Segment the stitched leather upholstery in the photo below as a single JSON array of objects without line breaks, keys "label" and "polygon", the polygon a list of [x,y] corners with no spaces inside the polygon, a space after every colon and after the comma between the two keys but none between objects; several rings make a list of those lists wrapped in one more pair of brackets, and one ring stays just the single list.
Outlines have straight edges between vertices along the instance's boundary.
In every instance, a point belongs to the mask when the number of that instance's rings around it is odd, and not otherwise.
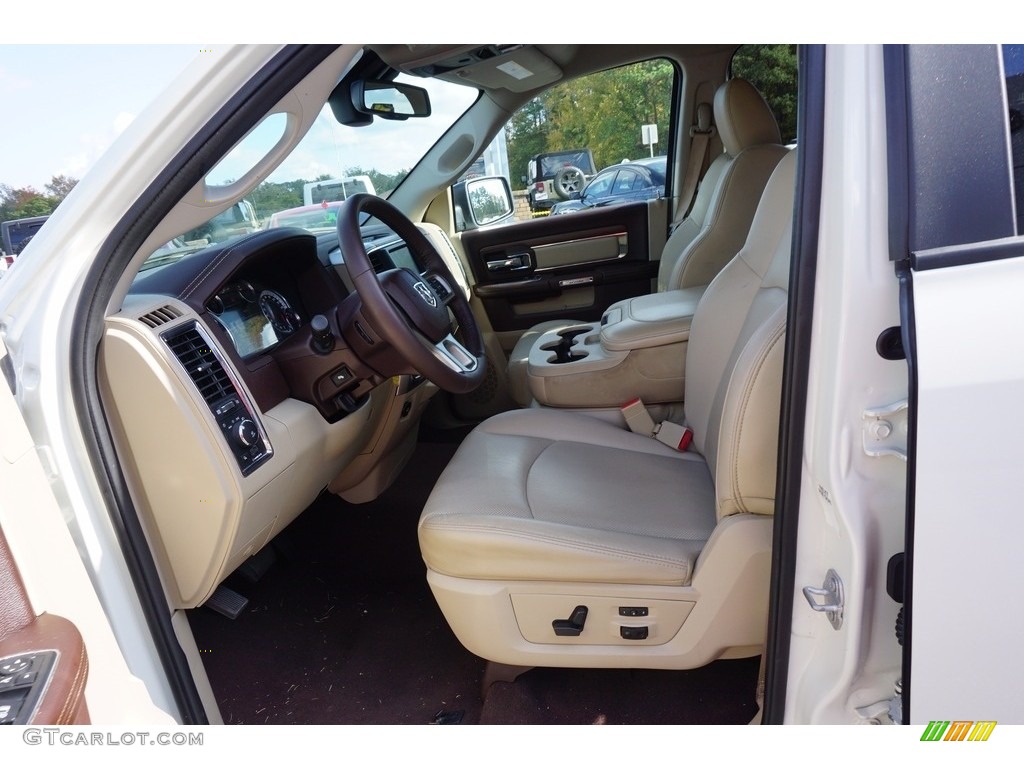
[{"label": "stitched leather upholstery", "polygon": [[686,414],[695,434],[692,450],[681,454],[654,440],[578,413],[538,408],[510,412],[485,421],[467,438],[436,485],[420,518],[419,536],[422,555],[430,571],[465,579],[667,585],[688,586],[703,546],[723,519],[736,514],[771,515],[774,504],[776,457],[790,250],[795,152],[781,161],[766,189],[744,247],[708,287],[693,318],[687,355]]}]

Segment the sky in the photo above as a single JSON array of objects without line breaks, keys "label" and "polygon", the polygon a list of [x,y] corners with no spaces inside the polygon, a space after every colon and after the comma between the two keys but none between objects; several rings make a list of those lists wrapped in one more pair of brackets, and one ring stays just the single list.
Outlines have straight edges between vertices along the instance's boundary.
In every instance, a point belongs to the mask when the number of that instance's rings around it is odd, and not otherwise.
[{"label": "sky", "polygon": [[[206,0],[178,0],[172,13],[140,17],[137,4],[119,0],[97,0],[65,7],[33,5],[5,9],[0,30],[0,183],[16,188],[31,186],[40,191],[55,174],[80,178],[112,142],[134,119],[210,41],[190,42],[196,30],[221,38],[220,42],[325,42],[351,29],[374,30],[369,37],[428,41],[433,34],[449,38],[474,35],[481,39],[495,38],[495,22],[480,15],[460,20],[457,29],[445,24],[431,32],[425,28],[419,5],[411,0],[391,0],[385,28],[378,7],[361,6],[348,9],[332,23],[309,24],[309,14],[275,14],[271,25],[264,11],[238,15],[236,4],[212,5]],[[920,41],[922,35],[945,41],[991,41],[993,31],[985,13],[972,13],[945,24],[930,14],[925,25],[910,3],[901,16],[887,0],[862,0],[844,14],[843,32],[852,42],[881,41],[874,7],[886,8],[886,36],[901,36],[888,42]],[[748,40],[787,39],[804,42],[836,41],[837,27],[814,22],[822,7],[811,0],[794,0],[785,14],[772,13],[768,20],[756,18],[765,8],[751,0],[738,0],[761,10],[733,14],[729,35]],[[545,17],[552,23],[540,25],[503,14],[500,29],[506,39],[563,40],[557,11]],[[672,0],[651,0],[648,16],[669,19],[682,13]],[[588,39],[600,39],[602,30],[628,41],[629,29],[597,24]],[[675,27],[674,39],[682,36],[678,25],[657,26],[661,36]],[[979,10],[995,0],[977,0],[971,7]],[[104,22],[109,18],[119,19],[116,25]],[[804,5],[817,11],[802,13]],[[645,25],[645,39],[653,30]]]},{"label": "sky", "polygon": [[[0,45],[0,105],[17,105],[16,114],[30,116],[26,119],[0,117],[0,183],[15,189],[31,187],[40,193],[55,175],[80,179],[127,126],[160,94],[203,49],[211,45],[150,45]],[[320,175],[341,176],[348,168],[357,166],[392,173],[411,167],[440,134],[441,130],[470,104],[475,95],[463,86],[440,84],[431,93],[432,116],[429,120],[401,122],[377,121],[368,129],[342,129],[327,111],[288,159],[270,177],[270,181],[315,178]],[[217,183],[240,178],[256,159],[276,143],[285,122],[269,120],[229,155],[229,159],[211,173],[210,181]]]},{"label": "sky", "polygon": [[0,44],[0,183],[16,188],[31,186],[41,192],[53,176],[62,174],[79,179],[132,120],[197,56],[201,45],[16,45]]}]

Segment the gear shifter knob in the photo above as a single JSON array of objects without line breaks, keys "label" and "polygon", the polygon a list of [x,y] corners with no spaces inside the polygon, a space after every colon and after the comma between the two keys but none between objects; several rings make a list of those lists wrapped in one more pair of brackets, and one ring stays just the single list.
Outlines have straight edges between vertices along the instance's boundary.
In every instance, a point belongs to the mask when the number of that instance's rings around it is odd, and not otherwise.
[{"label": "gear shifter knob", "polygon": [[334,344],[334,336],[330,329],[329,323],[326,317],[321,314],[317,314],[312,318],[310,322],[312,334],[312,346],[315,351],[320,354],[326,354],[333,350]]}]

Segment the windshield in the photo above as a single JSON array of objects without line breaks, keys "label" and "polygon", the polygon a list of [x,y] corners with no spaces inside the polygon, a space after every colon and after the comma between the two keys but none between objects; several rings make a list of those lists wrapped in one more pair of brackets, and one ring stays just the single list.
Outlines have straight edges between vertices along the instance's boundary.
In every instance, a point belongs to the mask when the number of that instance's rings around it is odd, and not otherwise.
[{"label": "windshield", "polygon": [[[431,109],[430,117],[396,121],[376,119],[368,126],[350,127],[339,124],[326,104],[306,136],[265,181],[249,191],[243,200],[152,253],[142,267],[142,271],[158,267],[213,244],[219,244],[258,230],[280,227],[299,227],[316,234],[332,229],[336,220],[336,206],[350,195],[362,191],[388,198],[436,141],[475,100],[479,92],[462,85],[402,76],[396,79],[428,89]],[[211,184],[228,184],[247,173],[262,135],[276,138],[275,126],[260,124],[213,168],[206,181]]]}]

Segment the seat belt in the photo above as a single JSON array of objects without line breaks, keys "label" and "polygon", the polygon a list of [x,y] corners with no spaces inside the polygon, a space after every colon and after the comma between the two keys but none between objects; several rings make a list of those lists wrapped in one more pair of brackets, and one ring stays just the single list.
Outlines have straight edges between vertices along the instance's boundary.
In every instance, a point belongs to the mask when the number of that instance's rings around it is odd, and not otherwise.
[{"label": "seat belt", "polygon": [[685,452],[689,447],[692,441],[693,433],[691,428],[666,421],[655,423],[639,397],[621,406],[620,410],[630,431],[650,437],[659,441],[680,452]]},{"label": "seat belt", "polygon": [[705,102],[700,102],[696,108],[696,122],[690,129],[691,142],[688,166],[683,182],[676,216],[670,228],[670,234],[676,229],[689,212],[695,198],[695,193],[709,152],[710,140],[715,132],[715,127],[711,124],[713,112],[711,105]]}]

